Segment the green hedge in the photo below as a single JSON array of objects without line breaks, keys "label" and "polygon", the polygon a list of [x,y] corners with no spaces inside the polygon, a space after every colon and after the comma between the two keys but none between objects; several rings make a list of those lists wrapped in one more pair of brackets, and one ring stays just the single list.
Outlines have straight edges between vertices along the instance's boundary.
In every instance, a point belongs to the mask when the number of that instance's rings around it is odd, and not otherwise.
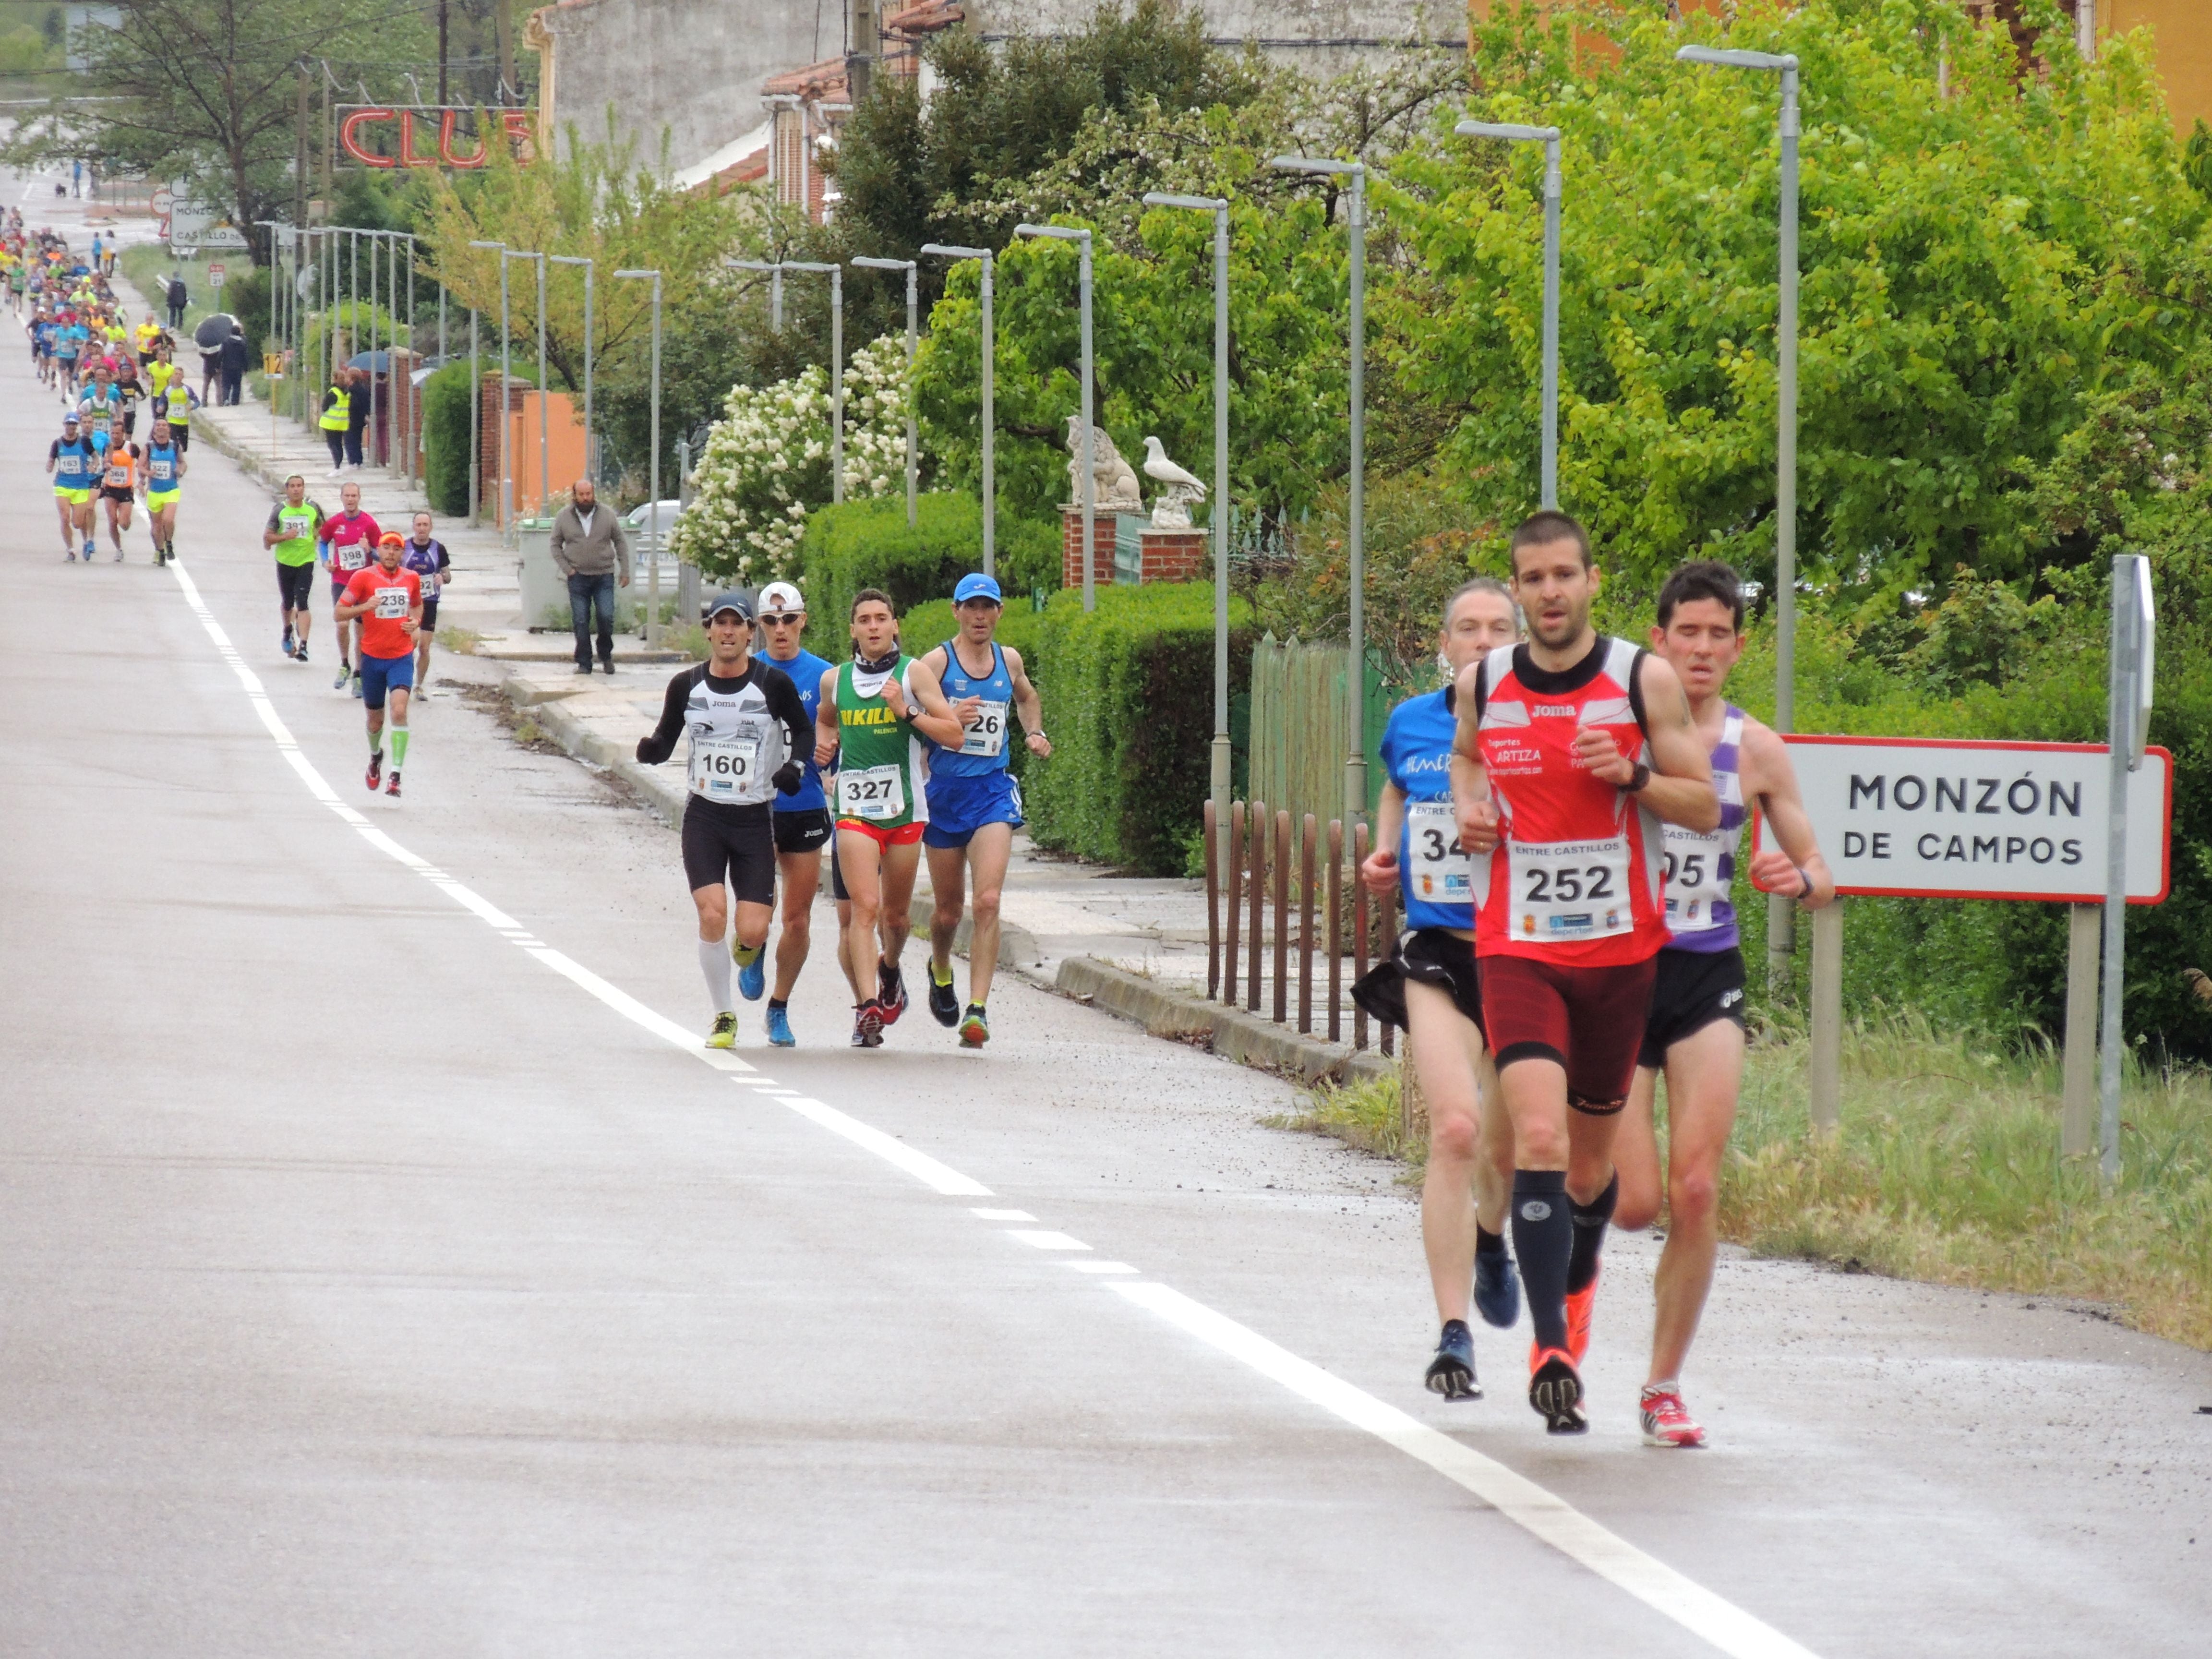
[{"label": "green hedge", "polygon": [[[975,496],[935,492],[919,498],[916,526],[908,527],[903,495],[874,498],[817,508],[810,514],[799,555],[800,567],[797,577],[817,627],[835,619],[835,635],[841,640],[853,594],[871,586],[890,592],[901,616],[931,599],[948,599],[959,576],[981,568],[981,512]],[[1054,527],[1009,520],[1000,516],[996,550],[999,578],[1008,595],[1026,595],[1034,586],[1056,587],[1060,557],[1058,536]]]},{"label": "green hedge", "polygon": [[426,489],[434,511],[450,517],[469,514],[470,437],[471,423],[469,363],[465,360],[447,364],[431,375],[422,387]]},{"label": "green hedge", "polygon": [[[1085,613],[1077,591],[1059,592],[1043,614],[1030,672],[1042,694],[1054,755],[1025,769],[1023,793],[1035,844],[1149,874],[1179,875],[1186,870],[1188,845],[1200,830],[1209,781],[1213,728],[1213,588],[1208,582],[1101,587],[1094,612]],[[1232,696],[1248,685],[1254,629],[1245,601],[1231,602],[1231,663]]]}]

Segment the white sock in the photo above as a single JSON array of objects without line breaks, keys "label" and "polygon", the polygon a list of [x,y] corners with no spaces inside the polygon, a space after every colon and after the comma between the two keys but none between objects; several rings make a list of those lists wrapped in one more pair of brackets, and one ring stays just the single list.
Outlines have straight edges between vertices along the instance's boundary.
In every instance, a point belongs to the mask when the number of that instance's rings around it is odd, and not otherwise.
[{"label": "white sock", "polygon": [[715,1011],[719,1013],[735,1013],[732,984],[732,958],[722,941],[700,939],[698,945],[700,963]]}]

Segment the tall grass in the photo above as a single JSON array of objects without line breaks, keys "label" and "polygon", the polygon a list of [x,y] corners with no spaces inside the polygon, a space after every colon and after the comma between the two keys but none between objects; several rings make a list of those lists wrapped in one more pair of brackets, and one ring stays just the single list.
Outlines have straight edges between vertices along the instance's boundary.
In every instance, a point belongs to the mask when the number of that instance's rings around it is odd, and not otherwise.
[{"label": "tall grass", "polygon": [[[2006,1053],[1974,1036],[1941,1032],[1917,1013],[1883,1013],[1850,1024],[1843,1044],[1842,1133],[1830,1140],[1810,1133],[1806,1105],[1809,1047],[1801,1029],[1770,1029],[1749,1054],[1739,1119],[1723,1173],[1719,1214],[1723,1236],[1764,1255],[1818,1260],[1921,1281],[2088,1300],[2141,1331],[2212,1351],[2212,1077],[2198,1069],[2156,1070],[2130,1062],[2123,1079],[2121,1180],[2106,1188],[2093,1158],[2067,1160],[2059,1155],[2059,1057],[2045,1049]],[[1295,1122],[1373,1152],[1418,1164],[1425,1147],[1405,1141],[1396,1079],[1316,1091],[1311,1113]]]}]

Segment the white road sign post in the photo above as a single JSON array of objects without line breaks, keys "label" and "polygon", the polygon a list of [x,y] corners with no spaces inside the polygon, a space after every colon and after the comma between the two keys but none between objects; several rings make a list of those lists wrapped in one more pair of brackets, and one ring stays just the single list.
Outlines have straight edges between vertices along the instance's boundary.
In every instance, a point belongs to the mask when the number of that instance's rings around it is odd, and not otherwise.
[{"label": "white road sign post", "polygon": [[[2095,1032],[2099,907],[2105,908],[2107,1030],[2118,1004],[2116,919],[2124,906],[2118,897],[2106,906],[2107,880],[2117,878],[2126,903],[2160,903],[2168,893],[2172,761],[2165,750],[2149,749],[2132,772],[2106,745],[1792,735],[1785,736],[1812,823],[1836,878],[1838,895],[2057,902],[2072,906],[2065,1038],[2065,1103],[2061,1146],[2071,1156],[2090,1151]],[[1838,1123],[1843,906],[1814,911],[1810,1115],[1816,1128],[1831,1131]],[[2122,781],[2118,805],[2110,804],[2116,774]],[[2106,1068],[2116,1079],[2116,1046]]]},{"label": "white road sign post", "polygon": [[226,268],[222,263],[211,263],[207,268],[206,279],[210,290],[218,295],[226,280]]}]

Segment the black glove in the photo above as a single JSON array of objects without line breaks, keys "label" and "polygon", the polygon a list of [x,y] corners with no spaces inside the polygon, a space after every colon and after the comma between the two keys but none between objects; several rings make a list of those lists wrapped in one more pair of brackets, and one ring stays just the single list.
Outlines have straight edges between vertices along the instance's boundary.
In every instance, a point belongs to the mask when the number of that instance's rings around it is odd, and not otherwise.
[{"label": "black glove", "polygon": [[787,761],[774,775],[773,781],[779,793],[785,795],[795,794],[801,788],[804,780],[804,770],[798,760]]}]

